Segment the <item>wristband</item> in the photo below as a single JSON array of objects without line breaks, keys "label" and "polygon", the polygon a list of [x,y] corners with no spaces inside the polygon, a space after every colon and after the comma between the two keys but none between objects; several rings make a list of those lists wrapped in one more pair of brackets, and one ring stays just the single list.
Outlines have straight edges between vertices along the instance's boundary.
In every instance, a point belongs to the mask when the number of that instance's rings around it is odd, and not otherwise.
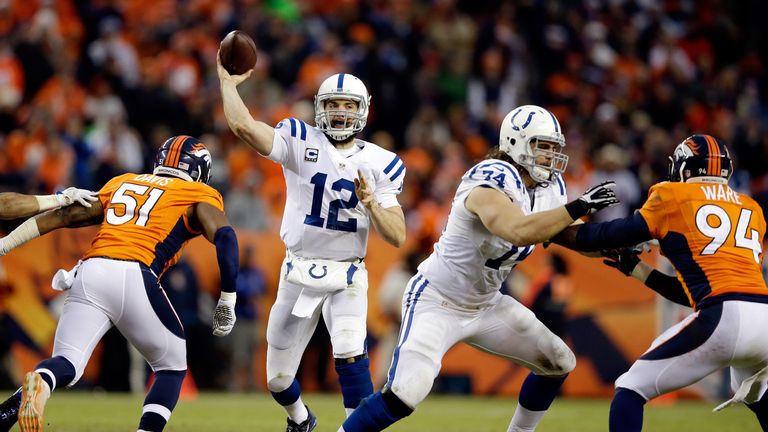
[{"label": "wristband", "polygon": [[589,207],[582,199],[577,199],[564,205],[565,208],[569,215],[574,221],[580,218],[589,214]]},{"label": "wristband", "polygon": [[221,291],[219,301],[226,303],[229,303],[234,304],[236,301],[236,294],[235,292],[231,292]]},{"label": "wristband", "polygon": [[644,283],[645,283],[648,277],[654,269],[649,265],[641,261],[637,263],[637,264],[630,274],[633,277]]},{"label": "wristband", "polygon": [[58,209],[64,205],[64,195],[54,194],[56,195],[36,195],[34,196],[37,201],[39,207],[39,211],[42,212],[53,209]]}]

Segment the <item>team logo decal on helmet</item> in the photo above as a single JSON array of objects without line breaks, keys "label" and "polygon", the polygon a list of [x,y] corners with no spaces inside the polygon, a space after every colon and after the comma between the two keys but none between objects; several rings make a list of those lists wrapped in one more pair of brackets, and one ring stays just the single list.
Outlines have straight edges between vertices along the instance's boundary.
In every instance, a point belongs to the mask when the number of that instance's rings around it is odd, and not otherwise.
[{"label": "team logo decal on helmet", "polygon": [[205,145],[194,137],[183,135],[179,135],[167,139],[157,152],[154,164],[153,175],[163,174],[183,179],[189,181],[199,182],[207,184],[210,179],[211,171],[211,156]]},{"label": "team logo decal on helmet", "polygon": [[[342,141],[361,131],[366,126],[370,103],[370,97],[366,87],[361,80],[351,74],[341,73],[333,75],[325,80],[321,84],[315,97],[315,121],[317,128],[335,140]],[[328,110],[326,106],[328,101],[334,99],[344,99],[351,100],[357,103],[357,111],[335,110]]]},{"label": "team logo decal on helmet", "polygon": [[[554,180],[556,174],[564,172],[568,161],[568,156],[562,153],[565,143],[565,139],[558,121],[551,112],[541,107],[533,105],[525,105],[512,110],[504,119],[500,128],[499,145],[500,149],[510,156],[513,160],[528,172],[535,181],[543,183],[548,183]],[[542,143],[548,144],[542,148]]]},{"label": "team logo decal on helmet", "polygon": [[700,181],[719,183],[727,183],[733,171],[732,162],[729,151],[723,142],[712,136],[703,134],[696,134],[687,138],[676,147],[670,159],[669,168],[669,180],[676,182],[686,182],[692,178],[696,178]]}]

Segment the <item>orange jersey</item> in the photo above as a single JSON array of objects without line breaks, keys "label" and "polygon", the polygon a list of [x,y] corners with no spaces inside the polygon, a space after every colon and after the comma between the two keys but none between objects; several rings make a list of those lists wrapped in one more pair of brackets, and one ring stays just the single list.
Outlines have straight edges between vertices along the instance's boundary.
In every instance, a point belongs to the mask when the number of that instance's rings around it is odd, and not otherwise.
[{"label": "orange jersey", "polygon": [[673,264],[689,299],[691,306],[698,310],[703,304],[730,299],[741,299],[764,302],[768,302],[768,289],[761,273],[762,243],[766,230],[766,223],[760,206],[748,196],[735,192],[724,184],[664,182],[651,187],[648,199],[640,211],[652,236],[660,241],[661,251]]},{"label": "orange jersey", "polygon": [[186,213],[189,207],[198,203],[207,203],[223,211],[223,201],[220,193],[211,187],[202,183],[187,181],[178,178],[128,173],[113,178],[99,192],[99,197],[104,209],[104,220],[98,233],[83,259],[94,257],[103,257],[141,262],[151,268],[158,276],[179,259],[183,248],[189,240],[201,234],[190,226]]}]

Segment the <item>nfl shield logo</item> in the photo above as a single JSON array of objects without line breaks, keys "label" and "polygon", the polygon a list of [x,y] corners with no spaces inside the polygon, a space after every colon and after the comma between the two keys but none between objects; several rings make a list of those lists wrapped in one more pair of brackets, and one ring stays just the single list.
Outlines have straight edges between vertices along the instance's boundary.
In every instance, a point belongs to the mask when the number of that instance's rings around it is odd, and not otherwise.
[{"label": "nfl shield logo", "polygon": [[317,162],[319,153],[319,149],[311,148],[306,148],[305,151],[305,161],[312,162]]}]

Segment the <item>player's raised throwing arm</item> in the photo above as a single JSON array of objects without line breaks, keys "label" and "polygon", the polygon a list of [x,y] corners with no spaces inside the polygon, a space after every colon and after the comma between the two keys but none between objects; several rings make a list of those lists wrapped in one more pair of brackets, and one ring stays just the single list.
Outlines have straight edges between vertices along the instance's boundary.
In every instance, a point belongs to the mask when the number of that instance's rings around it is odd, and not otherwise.
[{"label": "player's raised throwing arm", "polygon": [[236,301],[236,281],[239,268],[239,250],[236,235],[230,224],[224,212],[207,203],[199,203],[193,207],[193,221],[201,228],[202,234],[208,241],[215,245],[220,273],[221,289],[220,297],[214,313],[213,322],[213,334],[217,336],[224,336],[230,333],[235,323],[236,319],[234,308]]},{"label": "player's raised throwing arm", "polygon": [[615,183],[611,182],[606,182],[590,189],[579,198],[563,206],[546,211],[526,215],[519,206],[510,200],[508,196],[495,189],[487,187],[475,187],[466,199],[465,203],[466,209],[477,215],[490,232],[518,246],[524,246],[543,242],[549,239],[581,217],[595,212],[619,202],[613,190]]},{"label": "player's raised throwing arm", "polygon": [[218,53],[217,54],[217,71],[220,81],[220,86],[225,116],[229,126],[235,135],[261,154],[265,156],[271,154],[274,137],[274,128],[263,122],[254,120],[237,91],[237,86],[251,75],[252,69],[243,75],[230,75],[221,64]]}]

